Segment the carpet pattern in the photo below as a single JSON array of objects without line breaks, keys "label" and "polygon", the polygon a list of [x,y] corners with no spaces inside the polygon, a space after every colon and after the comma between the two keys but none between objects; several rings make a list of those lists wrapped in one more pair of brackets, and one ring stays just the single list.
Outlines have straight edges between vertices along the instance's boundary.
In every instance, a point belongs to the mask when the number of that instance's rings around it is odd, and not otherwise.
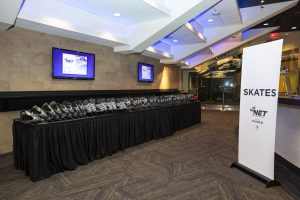
[{"label": "carpet pattern", "polygon": [[25,176],[23,171],[18,171],[13,168],[13,159],[11,155],[0,158],[0,200],[21,199],[27,200],[45,199],[50,200],[54,199],[79,200],[85,199],[118,200],[128,199],[137,200],[147,199],[170,200],[200,200],[231,199],[229,200],[248,199],[288,200],[294,198],[281,187],[277,187],[266,189],[262,183],[236,169],[230,168],[231,163],[237,159],[237,141],[234,133],[238,120],[238,112],[203,111],[202,125],[195,126],[177,133],[173,136],[161,140],[153,141],[134,147],[97,161],[79,167],[75,170],[57,174],[45,180],[33,183]]}]

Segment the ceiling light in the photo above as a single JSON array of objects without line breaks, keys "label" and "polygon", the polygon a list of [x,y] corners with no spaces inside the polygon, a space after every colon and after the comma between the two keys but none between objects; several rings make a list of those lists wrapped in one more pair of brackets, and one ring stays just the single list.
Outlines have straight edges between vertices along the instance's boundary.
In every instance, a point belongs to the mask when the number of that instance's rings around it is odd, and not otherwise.
[{"label": "ceiling light", "polygon": [[174,39],[173,42],[176,43],[179,41],[176,39]]},{"label": "ceiling light", "polygon": [[265,23],[262,25],[267,26],[269,25],[269,23]]},{"label": "ceiling light", "polygon": [[122,15],[120,13],[116,12],[112,14],[116,17],[120,17]]},{"label": "ceiling light", "polygon": [[295,26],[290,28],[293,30],[297,29],[297,27]]},{"label": "ceiling light", "polygon": [[222,13],[221,12],[215,9],[210,13],[214,16],[218,16]]},{"label": "ceiling light", "polygon": [[213,22],[213,19],[208,19],[208,22]]},{"label": "ceiling light", "polygon": [[261,0],[261,3],[264,3],[264,0]]},{"label": "ceiling light", "polygon": [[206,39],[202,33],[198,32],[198,34],[197,34],[200,39],[204,41],[206,40]]}]

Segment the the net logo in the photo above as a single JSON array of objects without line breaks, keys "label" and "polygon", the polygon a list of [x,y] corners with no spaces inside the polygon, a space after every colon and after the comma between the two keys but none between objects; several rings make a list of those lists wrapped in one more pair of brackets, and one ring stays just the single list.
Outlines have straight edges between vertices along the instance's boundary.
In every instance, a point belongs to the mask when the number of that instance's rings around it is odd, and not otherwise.
[{"label": "the net logo", "polygon": [[65,62],[69,63],[73,63],[75,61],[67,58],[64,58]]},{"label": "the net logo", "polygon": [[250,110],[253,114],[253,116],[258,117],[264,118],[268,112],[269,111],[261,110],[256,109],[256,106],[253,106]]}]

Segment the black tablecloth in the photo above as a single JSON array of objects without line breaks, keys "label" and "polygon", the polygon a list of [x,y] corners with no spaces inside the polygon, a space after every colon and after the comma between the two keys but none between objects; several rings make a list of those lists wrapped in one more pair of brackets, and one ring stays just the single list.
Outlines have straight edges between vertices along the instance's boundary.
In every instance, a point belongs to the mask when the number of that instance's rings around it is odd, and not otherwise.
[{"label": "black tablecloth", "polygon": [[56,173],[74,169],[78,166],[114,153],[132,146],[140,144],[144,142],[169,136],[175,132],[201,122],[200,106],[200,102],[193,103],[173,106],[148,110],[143,110],[105,115],[86,118],[40,124],[34,125],[26,124],[18,120],[14,120],[13,127],[14,154],[15,168],[25,170],[26,175],[28,175],[32,181],[40,180],[48,177]]}]

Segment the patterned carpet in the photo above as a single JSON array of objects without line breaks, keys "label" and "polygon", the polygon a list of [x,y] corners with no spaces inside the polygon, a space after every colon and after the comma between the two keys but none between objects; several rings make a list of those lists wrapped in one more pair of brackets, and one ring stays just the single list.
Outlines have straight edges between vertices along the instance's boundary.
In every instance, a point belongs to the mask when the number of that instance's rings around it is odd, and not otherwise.
[{"label": "patterned carpet", "polygon": [[237,159],[237,143],[234,130],[238,122],[238,112],[203,111],[203,124],[177,133],[171,137],[137,146],[103,159],[79,167],[75,170],[62,173],[53,176],[46,180],[33,183],[25,176],[23,171],[17,171],[12,167],[13,159],[11,155],[0,158],[0,199],[6,200],[15,199],[45,199],[49,200],[54,199],[102,199],[110,200],[125,199],[150,199],[195,200],[230,199],[234,200],[243,199],[250,199],[285,200],[294,199],[281,187],[277,187],[266,189],[262,183],[235,169],[229,168],[230,164]]}]

